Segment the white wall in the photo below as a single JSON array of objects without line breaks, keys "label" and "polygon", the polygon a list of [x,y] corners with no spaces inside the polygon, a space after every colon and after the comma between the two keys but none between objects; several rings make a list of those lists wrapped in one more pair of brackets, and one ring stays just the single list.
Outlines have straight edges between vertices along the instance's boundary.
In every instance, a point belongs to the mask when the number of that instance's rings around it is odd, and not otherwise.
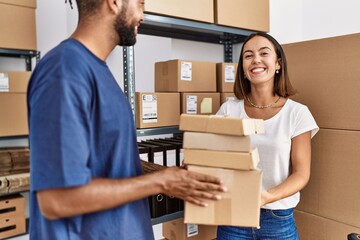
[{"label": "white wall", "polygon": [[276,38],[281,43],[287,43],[303,41],[330,37],[356,33],[360,33],[360,13],[359,15],[360,4],[360,0],[344,0],[340,1],[318,0],[270,0],[270,34]]}]

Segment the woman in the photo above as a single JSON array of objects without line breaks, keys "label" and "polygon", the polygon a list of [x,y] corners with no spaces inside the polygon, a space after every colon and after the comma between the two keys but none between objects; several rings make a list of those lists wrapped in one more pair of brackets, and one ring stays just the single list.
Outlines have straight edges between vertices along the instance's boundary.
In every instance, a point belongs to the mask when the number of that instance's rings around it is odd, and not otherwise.
[{"label": "woman", "polygon": [[296,93],[289,80],[285,55],[279,43],[270,35],[263,33],[254,33],[247,38],[242,47],[234,90],[236,97],[243,100],[228,101],[223,104],[217,114],[222,115],[228,115],[232,117],[265,119],[265,134],[251,135],[251,145],[259,149],[260,159],[259,167],[263,172],[263,189],[261,197],[260,229],[254,228],[223,226],[218,227],[218,240],[253,239],[293,240],[299,239],[293,215],[295,206],[299,203],[300,190],[304,188],[310,178],[311,152],[311,139],[319,129],[313,117],[307,107],[288,98]]}]

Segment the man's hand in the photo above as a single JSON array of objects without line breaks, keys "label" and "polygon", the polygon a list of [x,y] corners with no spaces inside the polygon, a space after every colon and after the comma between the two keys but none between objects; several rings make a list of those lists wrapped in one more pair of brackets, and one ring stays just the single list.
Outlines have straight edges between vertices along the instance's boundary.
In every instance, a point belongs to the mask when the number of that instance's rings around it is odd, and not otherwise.
[{"label": "man's hand", "polygon": [[161,181],[162,191],[165,194],[169,196],[173,196],[184,200],[200,206],[208,206],[202,199],[218,200],[222,198],[219,193],[228,191],[225,186],[224,186],[219,178],[194,172],[189,171],[183,168],[175,167],[171,167],[164,170],[157,172],[159,181]]}]

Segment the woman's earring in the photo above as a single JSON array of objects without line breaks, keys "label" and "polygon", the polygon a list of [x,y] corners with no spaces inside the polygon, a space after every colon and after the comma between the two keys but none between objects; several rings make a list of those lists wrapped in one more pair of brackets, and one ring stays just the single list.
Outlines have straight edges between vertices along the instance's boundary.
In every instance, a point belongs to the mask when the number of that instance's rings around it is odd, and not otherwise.
[{"label": "woman's earring", "polygon": [[244,75],[244,79],[246,79],[247,78],[245,73]]},{"label": "woman's earring", "polygon": [[280,73],[279,72],[278,68],[276,71],[276,74]]}]

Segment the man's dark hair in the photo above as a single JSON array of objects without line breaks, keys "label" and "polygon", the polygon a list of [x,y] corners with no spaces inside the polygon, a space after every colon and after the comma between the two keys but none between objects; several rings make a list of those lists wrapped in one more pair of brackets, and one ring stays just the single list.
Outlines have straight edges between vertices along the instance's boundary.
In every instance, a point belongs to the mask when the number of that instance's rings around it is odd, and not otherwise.
[{"label": "man's dark hair", "polygon": [[[101,4],[102,4],[103,0],[76,0],[78,10],[79,14],[79,20],[87,17],[92,15],[98,11]],[[69,1],[71,5],[71,0],[69,0]]]}]

